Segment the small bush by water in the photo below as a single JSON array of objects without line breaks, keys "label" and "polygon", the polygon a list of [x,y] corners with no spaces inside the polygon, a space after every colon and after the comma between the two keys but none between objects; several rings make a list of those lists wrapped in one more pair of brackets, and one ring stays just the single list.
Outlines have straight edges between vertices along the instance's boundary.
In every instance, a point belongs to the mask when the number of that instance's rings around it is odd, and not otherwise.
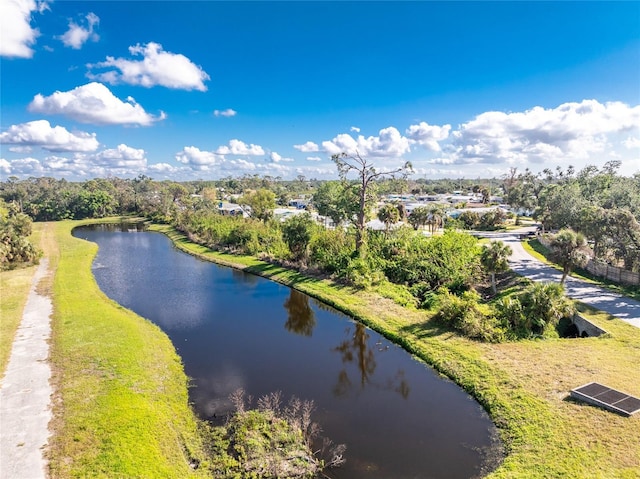
[{"label": "small bush by water", "polygon": [[[249,477],[257,479],[266,478],[316,478],[325,468],[338,467],[344,463],[345,444],[335,445],[327,438],[320,440],[320,426],[310,419],[315,407],[313,401],[303,401],[293,396],[284,408],[280,391],[268,394],[258,399],[256,408],[250,410],[252,399],[246,396],[244,390],[238,389],[230,397],[237,411],[228,418],[226,425],[208,428],[208,434],[211,440],[210,452],[213,463],[212,468],[217,477]],[[316,443],[321,443],[320,448],[313,450]]]}]

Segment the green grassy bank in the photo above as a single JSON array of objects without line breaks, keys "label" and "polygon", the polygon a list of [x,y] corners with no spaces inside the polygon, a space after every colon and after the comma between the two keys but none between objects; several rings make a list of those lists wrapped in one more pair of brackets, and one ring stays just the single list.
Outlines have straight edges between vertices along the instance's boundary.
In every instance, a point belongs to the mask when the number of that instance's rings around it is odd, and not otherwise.
[{"label": "green grassy bank", "polygon": [[[22,314],[25,306],[37,266],[29,266],[29,267],[10,270],[0,272],[0,378],[3,377],[8,363],[15,334],[22,318]],[[40,230],[36,228],[33,233],[30,239],[34,245],[38,245],[42,239],[42,235]]]},{"label": "green grassy bank", "polygon": [[15,334],[22,318],[22,313],[24,309],[35,271],[38,266],[31,266],[27,268],[0,272],[0,378],[4,375],[8,363]]},{"label": "green grassy bank", "polygon": [[588,310],[583,311],[595,322],[611,333],[605,338],[534,340],[500,344],[484,344],[468,340],[432,324],[429,313],[403,307],[373,292],[359,291],[324,280],[312,278],[253,258],[219,253],[189,242],[187,238],[168,227],[152,228],[168,235],[180,249],[209,260],[255,273],[291,286],[336,307],[395,341],[417,357],[454,380],[478,399],[498,426],[508,454],[500,467],[491,474],[491,478],[640,478],[640,417],[625,418],[590,406],[579,404],[567,399],[570,389],[591,381],[598,381],[636,395],[640,395],[640,384],[637,366],[640,362],[640,330],[616,319]]},{"label": "green grassy bank", "polygon": [[54,307],[52,349],[51,355],[54,372],[55,397],[53,434],[48,453],[50,461],[50,475],[54,478],[88,477],[97,478],[172,478],[207,477],[203,467],[195,470],[190,466],[194,459],[202,460],[204,456],[196,419],[188,404],[187,381],[180,359],[169,339],[159,328],[108,299],[98,288],[91,271],[91,263],[97,251],[97,245],[71,237],[71,229],[81,223],[66,221],[36,226],[46,230],[45,253],[50,259],[55,275],[50,285]]}]

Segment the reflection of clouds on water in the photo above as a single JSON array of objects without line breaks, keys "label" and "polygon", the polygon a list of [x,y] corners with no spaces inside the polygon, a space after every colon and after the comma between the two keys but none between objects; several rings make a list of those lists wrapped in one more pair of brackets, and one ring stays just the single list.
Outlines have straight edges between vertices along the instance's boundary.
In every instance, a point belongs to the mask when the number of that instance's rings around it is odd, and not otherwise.
[{"label": "reflection of clouds on water", "polygon": [[241,388],[246,388],[246,381],[241,372],[230,364],[225,364],[218,368],[212,367],[208,376],[199,377],[194,383],[195,388],[191,390],[192,396],[192,400],[197,406],[202,416],[207,418],[211,418],[215,415],[220,416],[235,410],[229,398],[230,394]]},{"label": "reflection of clouds on water", "polygon": [[[208,307],[198,300],[183,296],[177,297],[173,303],[176,307],[161,310],[154,314],[154,322],[167,331],[186,331],[194,329],[202,324],[205,320]],[[166,293],[172,295],[171,291]],[[175,314],[177,310],[180,314]]]},{"label": "reflection of clouds on water", "polygon": [[[195,260],[184,262],[171,255],[166,255],[166,244],[169,240],[163,236],[147,234],[132,234],[133,230],[122,231],[116,230],[107,237],[102,239],[97,257],[94,261],[93,269],[99,277],[99,282],[108,295],[126,307],[136,307],[136,311],[144,317],[153,318],[154,322],[167,331],[184,331],[191,330],[202,324],[211,306],[203,303],[202,298],[196,293],[207,280],[207,268],[203,263]],[[163,258],[167,263],[150,261],[149,258]],[[104,262],[103,257],[109,260]]]}]

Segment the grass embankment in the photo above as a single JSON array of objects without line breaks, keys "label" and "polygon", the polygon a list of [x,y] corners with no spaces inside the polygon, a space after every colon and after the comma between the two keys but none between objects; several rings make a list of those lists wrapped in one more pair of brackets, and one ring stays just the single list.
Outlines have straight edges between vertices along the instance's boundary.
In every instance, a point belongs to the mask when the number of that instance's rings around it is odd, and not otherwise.
[{"label": "grass embankment", "polygon": [[159,328],[108,299],[98,288],[91,271],[91,263],[97,251],[95,244],[73,238],[69,232],[80,223],[67,221],[37,226],[47,228],[46,254],[55,273],[51,286],[54,307],[52,349],[51,355],[56,393],[54,408],[53,434],[48,453],[51,478],[89,477],[168,478],[207,477],[204,466],[194,471],[190,464],[193,459],[203,460],[204,456],[196,419],[188,403],[187,382],[179,357],[169,339]]},{"label": "grass embankment", "polygon": [[187,238],[168,227],[153,227],[170,236],[178,248],[203,258],[258,274],[291,286],[334,306],[385,335],[419,358],[453,379],[482,403],[500,429],[508,454],[499,468],[491,474],[491,478],[636,478],[640,475],[640,416],[625,418],[597,408],[567,400],[570,389],[592,381],[598,381],[636,395],[640,395],[640,384],[637,366],[640,362],[640,330],[623,322],[592,311],[584,311],[594,322],[610,332],[605,338],[534,340],[500,344],[484,344],[468,340],[441,328],[431,322],[429,313],[401,306],[373,292],[360,291],[324,280],[316,279],[249,257],[214,252],[205,247],[191,243]]},{"label": "grass embankment", "polygon": [[[578,267],[572,271],[571,276],[608,289],[636,300],[640,301],[640,288],[629,285],[620,284],[601,277],[596,276],[585,269]],[[524,249],[530,254],[539,260],[556,269],[562,272],[562,268],[552,260],[551,250],[545,246],[536,238],[531,240],[522,242]]]},{"label": "grass embankment", "polygon": [[0,272],[0,377],[3,377],[8,363],[15,334],[22,318],[22,313],[24,309],[35,271],[38,266],[32,266],[28,268]]},{"label": "grass embankment", "polygon": [[[4,376],[9,360],[15,334],[20,324],[37,265],[33,265],[25,268],[4,271],[0,272],[0,379]],[[36,228],[33,233],[30,239],[35,245],[39,244],[42,238],[40,230]]]}]

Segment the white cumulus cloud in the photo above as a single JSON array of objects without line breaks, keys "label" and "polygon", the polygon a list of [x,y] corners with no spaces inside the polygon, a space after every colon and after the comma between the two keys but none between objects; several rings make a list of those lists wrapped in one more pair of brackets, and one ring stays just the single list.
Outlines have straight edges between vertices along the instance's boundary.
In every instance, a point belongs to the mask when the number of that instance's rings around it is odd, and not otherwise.
[{"label": "white cumulus cloud", "polygon": [[411,151],[410,139],[401,135],[402,134],[393,126],[380,130],[378,136],[372,136],[366,137],[359,135],[355,140],[350,134],[340,134],[330,141],[323,141],[322,145],[325,151],[330,154],[338,154],[344,152],[352,155],[356,153],[365,156],[387,158],[398,158]]},{"label": "white cumulus cloud", "polygon": [[52,127],[48,121],[44,120],[38,120],[11,126],[4,132],[0,133],[0,143],[7,144],[12,144],[22,146],[38,146],[48,151],[57,152],[86,152],[98,150],[99,145],[95,133],[77,132],[70,132],[63,127],[59,126]]},{"label": "white cumulus cloud", "polygon": [[[246,145],[238,140],[232,140],[229,146],[222,147],[215,151],[200,150],[198,147],[192,146],[185,147],[175,155],[175,160],[184,165],[179,171],[184,172],[208,172],[218,176],[233,175],[250,172],[254,173],[273,174],[283,176],[290,172],[290,168],[285,163],[293,160],[281,157],[277,152],[271,152],[268,159],[257,161],[245,158],[226,158],[224,154],[245,154],[253,148],[254,152],[261,148],[254,145]],[[223,154],[218,151],[228,152]]]},{"label": "white cumulus cloud", "polygon": [[295,161],[291,158],[287,158],[283,157],[279,154],[276,152],[272,152],[271,151],[270,156],[271,161],[276,163],[283,162],[292,162]]},{"label": "white cumulus cloud", "polygon": [[188,146],[176,154],[175,157],[177,161],[194,169],[207,169],[212,166],[220,164],[224,161],[224,156],[210,151],[205,151],[193,146]]},{"label": "white cumulus cloud", "polygon": [[229,108],[230,109],[221,110],[217,110],[217,109],[213,111],[214,116],[218,117],[222,116],[223,117],[232,117],[236,115],[238,113],[234,110]]},{"label": "white cumulus cloud", "polygon": [[315,156],[311,156],[306,158],[307,161],[311,161],[318,162],[322,161],[322,158]]},{"label": "white cumulus cloud", "polygon": [[96,152],[73,152],[68,155],[64,154],[47,156],[43,159],[25,158],[8,161],[5,167],[10,174],[26,176],[49,176],[85,179],[89,177],[103,177],[110,176],[131,177],[146,171],[147,165],[146,154],[144,150],[130,147],[124,144],[120,144],[115,149],[107,149]]},{"label": "white cumulus cloud", "polygon": [[40,176],[46,173],[45,170],[37,159],[29,157],[25,158],[8,161],[6,160],[0,160],[0,171],[7,175],[24,176]]},{"label": "white cumulus cloud", "polygon": [[0,158],[0,172],[6,175],[10,175],[11,173],[11,165],[9,161],[3,158]]},{"label": "white cumulus cloud", "polygon": [[240,140],[236,139],[231,139],[228,146],[224,145],[217,148],[218,149],[214,152],[220,155],[225,155],[229,154],[236,155],[249,155],[254,156],[265,155],[265,151],[261,146],[252,144],[247,144]]},{"label": "white cumulus cloud", "polygon": [[156,172],[163,174],[173,174],[181,171],[181,168],[173,166],[169,163],[159,163],[148,165],[148,170]]},{"label": "white cumulus cloud", "polygon": [[90,68],[115,68],[102,73],[88,73],[89,78],[113,84],[122,83],[152,87],[157,85],[175,89],[207,91],[204,82],[210,79],[209,75],[199,66],[183,55],[164,51],[161,44],[151,42],[144,45],[139,44],[129,47],[131,55],[144,57],[140,61],[122,58],[116,58],[109,56],[104,62],[86,65]]},{"label": "white cumulus cloud", "polygon": [[85,16],[86,23],[86,27],[77,24],[73,20],[69,21],[68,30],[62,35],[58,37],[65,46],[75,49],[80,49],[89,39],[95,42],[99,40],[99,35],[94,32],[94,28],[99,22],[99,17],[91,12]]},{"label": "white cumulus cloud", "polygon": [[37,94],[29,106],[29,111],[46,114],[61,114],[80,122],[100,125],[117,124],[123,124],[147,126],[166,117],[162,112],[157,116],[149,115],[132,97],[128,97],[126,102],[118,99],[104,84],[93,82],[75,88],[69,91],[63,92],[57,91],[51,95],[46,97],[41,94]]},{"label": "white cumulus cloud", "polygon": [[147,162],[145,149],[138,149],[130,147],[125,144],[120,144],[114,149],[107,149],[97,153],[91,157],[87,157],[93,164],[113,168],[113,167],[122,168],[141,169],[146,167]]},{"label": "white cumulus cloud", "polygon": [[430,125],[425,122],[420,122],[419,124],[410,126],[406,131],[408,138],[431,151],[442,151],[439,142],[448,139],[451,128],[451,125],[438,126],[436,125]]},{"label": "white cumulus cloud", "polygon": [[234,160],[228,160],[224,166],[224,171],[227,171],[233,174],[238,171],[257,172],[264,174],[280,176],[286,176],[291,171],[289,166],[283,164],[271,162],[260,162],[256,163],[241,159]]},{"label": "white cumulus cloud", "polygon": [[627,138],[627,139],[623,141],[623,144],[626,148],[631,149],[636,148],[640,148],[640,138],[630,137]]},{"label": "white cumulus cloud", "polygon": [[8,148],[10,152],[25,154],[32,153],[33,149],[31,146],[16,146]]},{"label": "white cumulus cloud", "polygon": [[333,165],[329,167],[322,167],[306,166],[300,167],[295,170],[296,174],[302,174],[308,177],[312,177],[331,179],[335,179],[335,168]]},{"label": "white cumulus cloud", "polygon": [[562,160],[587,159],[610,148],[613,135],[640,130],[640,105],[633,107],[620,102],[601,103],[595,100],[584,100],[579,103],[575,102],[565,103],[555,108],[547,109],[537,106],[524,112],[507,113],[495,111],[487,112],[460,126],[459,130],[453,133],[453,144],[455,148],[455,157],[458,162],[505,163],[556,163]]},{"label": "white cumulus cloud", "polygon": [[303,144],[298,145],[294,145],[294,148],[302,152],[318,152],[319,150],[319,146],[315,143],[311,141],[308,141]]},{"label": "white cumulus cloud", "polygon": [[39,30],[31,27],[31,16],[33,12],[42,12],[48,8],[47,3],[43,1],[27,0],[2,0],[0,3],[0,56],[8,57],[31,58],[34,52],[31,46],[35,44],[36,38],[40,35]]}]

